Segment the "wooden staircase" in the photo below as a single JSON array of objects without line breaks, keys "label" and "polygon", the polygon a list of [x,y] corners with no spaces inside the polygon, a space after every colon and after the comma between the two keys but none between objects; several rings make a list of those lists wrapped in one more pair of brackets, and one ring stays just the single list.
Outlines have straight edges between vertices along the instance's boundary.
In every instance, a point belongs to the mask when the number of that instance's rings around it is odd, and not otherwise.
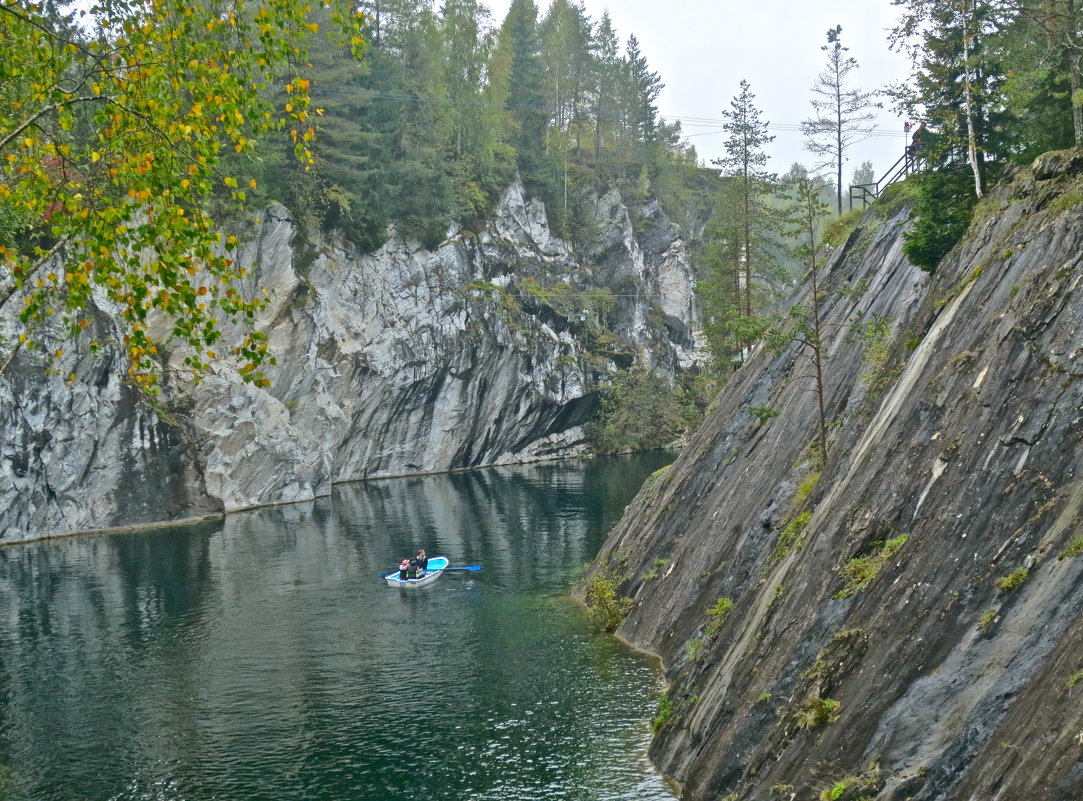
[{"label": "wooden staircase", "polygon": [[904,179],[909,175],[924,168],[924,160],[919,153],[908,147],[898,161],[887,170],[883,177],[874,183],[866,184],[850,185],[849,207],[851,211],[855,206],[855,200],[861,202],[863,207],[870,205],[887,187],[896,182]]}]

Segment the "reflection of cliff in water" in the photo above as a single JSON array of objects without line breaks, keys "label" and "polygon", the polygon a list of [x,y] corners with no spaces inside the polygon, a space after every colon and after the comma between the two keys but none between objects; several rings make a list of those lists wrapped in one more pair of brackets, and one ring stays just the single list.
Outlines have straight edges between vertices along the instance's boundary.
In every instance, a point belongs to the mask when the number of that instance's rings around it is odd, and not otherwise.
[{"label": "reflection of cliff in water", "polygon": [[[454,565],[482,563],[485,570],[521,580],[537,576],[535,568],[541,566],[547,574],[554,565],[578,565],[592,558],[599,544],[597,532],[605,532],[620,516],[624,507],[648,474],[673,459],[672,453],[656,452],[629,457],[604,458],[574,463],[549,462],[337,486],[334,498],[340,525],[348,525],[363,533],[373,559],[388,564],[422,546],[431,554],[447,555]],[[397,531],[378,531],[380,521],[397,520]],[[349,510],[350,522],[344,523],[345,510]],[[392,543],[403,543],[396,551]]]},{"label": "reflection of cliff in water", "polygon": [[[48,801],[181,797],[194,801],[213,798],[414,799],[417,764],[444,771],[431,799],[502,798],[509,781],[539,799],[567,797],[571,787],[627,787],[662,784],[641,760],[653,698],[651,667],[607,638],[590,636],[582,611],[558,597],[570,570],[588,560],[643,479],[668,456],[652,455],[594,462],[534,465],[341,486],[330,499],[240,513],[196,527],[52,540],[0,549],[0,764],[15,771],[22,797]],[[411,592],[388,588],[377,576],[419,545],[464,564],[483,563],[484,572],[448,574],[431,586]],[[447,713],[388,722],[387,711],[426,696],[440,698]],[[578,706],[597,710],[589,719],[573,713]]]},{"label": "reflection of cliff in water", "polygon": [[601,533],[618,519],[625,505],[651,471],[672,461],[672,453],[655,452],[628,457],[611,457],[579,462],[548,462],[454,473],[337,485],[332,498],[234,513],[222,520],[134,533],[86,536],[0,548],[0,606],[5,611],[7,632],[15,637],[96,631],[116,624],[103,621],[105,607],[122,609],[127,636],[164,618],[184,617],[214,604],[225,605],[244,594],[251,581],[259,581],[265,590],[362,574],[375,565],[380,572],[419,547],[451,557],[453,566],[477,563],[508,576],[533,562],[564,564],[592,558]]}]

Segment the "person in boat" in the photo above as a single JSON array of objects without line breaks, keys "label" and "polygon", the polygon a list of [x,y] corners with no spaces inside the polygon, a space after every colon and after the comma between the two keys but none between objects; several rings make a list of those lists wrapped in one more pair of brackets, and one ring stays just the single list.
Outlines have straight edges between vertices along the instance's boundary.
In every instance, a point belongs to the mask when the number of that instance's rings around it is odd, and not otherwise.
[{"label": "person in boat", "polygon": [[399,572],[399,579],[404,580],[415,577],[417,572],[413,569],[412,560],[408,559],[403,559],[400,565]]},{"label": "person in boat", "polygon": [[425,549],[420,549],[413,560],[416,566],[419,576],[424,574],[427,569],[428,563],[428,558]]}]

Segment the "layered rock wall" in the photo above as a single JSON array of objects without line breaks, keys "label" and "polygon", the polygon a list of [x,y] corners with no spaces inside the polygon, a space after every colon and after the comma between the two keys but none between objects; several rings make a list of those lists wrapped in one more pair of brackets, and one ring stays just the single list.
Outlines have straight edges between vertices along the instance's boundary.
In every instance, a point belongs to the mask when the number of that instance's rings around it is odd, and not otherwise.
[{"label": "layered rock wall", "polygon": [[[900,248],[909,222],[904,190],[873,210],[831,263],[826,316],[825,386],[831,445],[821,468],[813,450],[819,416],[807,352],[796,342],[778,352],[758,351],[735,376],[704,426],[674,464],[648,482],[611,535],[579,592],[602,577],[635,602],[618,633],[662,657],[670,688],[651,755],[658,767],[679,782],[688,801],[821,798],[887,801],[1074,801],[1083,792],[1083,555],[1083,193],[1083,155],[1050,154],[980,205],[968,235],[931,277],[909,265]],[[774,407],[778,416],[751,414],[750,407]]]},{"label": "layered rock wall", "polygon": [[[599,240],[579,250],[552,234],[543,207],[515,185],[505,194],[488,226],[478,235],[456,232],[431,251],[393,236],[378,252],[358,256],[333,237],[301,242],[287,209],[275,205],[264,213],[239,258],[248,275],[243,292],[266,292],[268,302],[257,322],[276,358],[267,392],[244,383],[224,358],[195,385],[185,373],[179,352],[170,355],[159,399],[144,398],[125,381],[122,360],[108,348],[98,359],[67,357],[47,375],[35,359],[21,354],[0,381],[0,542],[168,520],[326,495],[332,482],[572,456],[587,452],[584,429],[595,408],[597,388],[614,370],[641,358],[669,376],[701,359],[695,333],[698,317],[688,248],[681,234],[654,205],[636,211],[642,230],[634,231],[628,210],[614,191],[597,199]],[[99,315],[96,336],[117,338],[107,308]],[[225,325],[225,342],[237,333]]]}]

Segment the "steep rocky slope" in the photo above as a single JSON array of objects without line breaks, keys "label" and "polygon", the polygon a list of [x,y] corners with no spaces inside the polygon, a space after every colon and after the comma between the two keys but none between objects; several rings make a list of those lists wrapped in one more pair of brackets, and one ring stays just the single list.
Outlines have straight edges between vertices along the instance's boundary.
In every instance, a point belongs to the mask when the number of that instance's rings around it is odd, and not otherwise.
[{"label": "steep rocky slope", "polygon": [[[542,205],[511,186],[482,234],[455,233],[432,251],[394,237],[376,253],[359,257],[333,238],[304,242],[285,208],[275,205],[264,214],[239,259],[250,275],[247,291],[267,290],[268,304],[258,321],[277,359],[269,392],[247,385],[224,359],[195,386],[186,378],[179,353],[171,355],[160,398],[151,405],[125,382],[121,357],[107,348],[99,358],[67,356],[51,377],[23,353],[0,380],[0,542],[166,520],[327,495],[331,482],[571,456],[585,451],[584,425],[594,411],[598,385],[616,369],[641,358],[668,376],[702,357],[695,335],[698,314],[686,239],[655,205],[635,210],[636,224],[616,191],[597,198],[596,243],[578,250],[552,235]],[[111,324],[108,307],[103,307],[94,337],[108,340]],[[79,378],[69,387],[60,377],[74,372]]]},{"label": "steep rocky slope", "polygon": [[[968,235],[931,277],[910,266],[900,250],[909,215],[904,190],[872,211],[830,264],[826,382],[831,445],[822,471],[810,451],[818,415],[807,362],[795,344],[779,352],[760,351],[736,374],[708,420],[676,462],[649,481],[609,538],[579,593],[606,581],[635,602],[617,633],[662,658],[670,689],[660,708],[651,757],[690,800],[838,799],[1000,801],[1078,801],[1083,795],[1083,477],[1083,153],[1048,154],[980,205]],[[778,416],[749,413],[752,405],[776,408]]]}]

